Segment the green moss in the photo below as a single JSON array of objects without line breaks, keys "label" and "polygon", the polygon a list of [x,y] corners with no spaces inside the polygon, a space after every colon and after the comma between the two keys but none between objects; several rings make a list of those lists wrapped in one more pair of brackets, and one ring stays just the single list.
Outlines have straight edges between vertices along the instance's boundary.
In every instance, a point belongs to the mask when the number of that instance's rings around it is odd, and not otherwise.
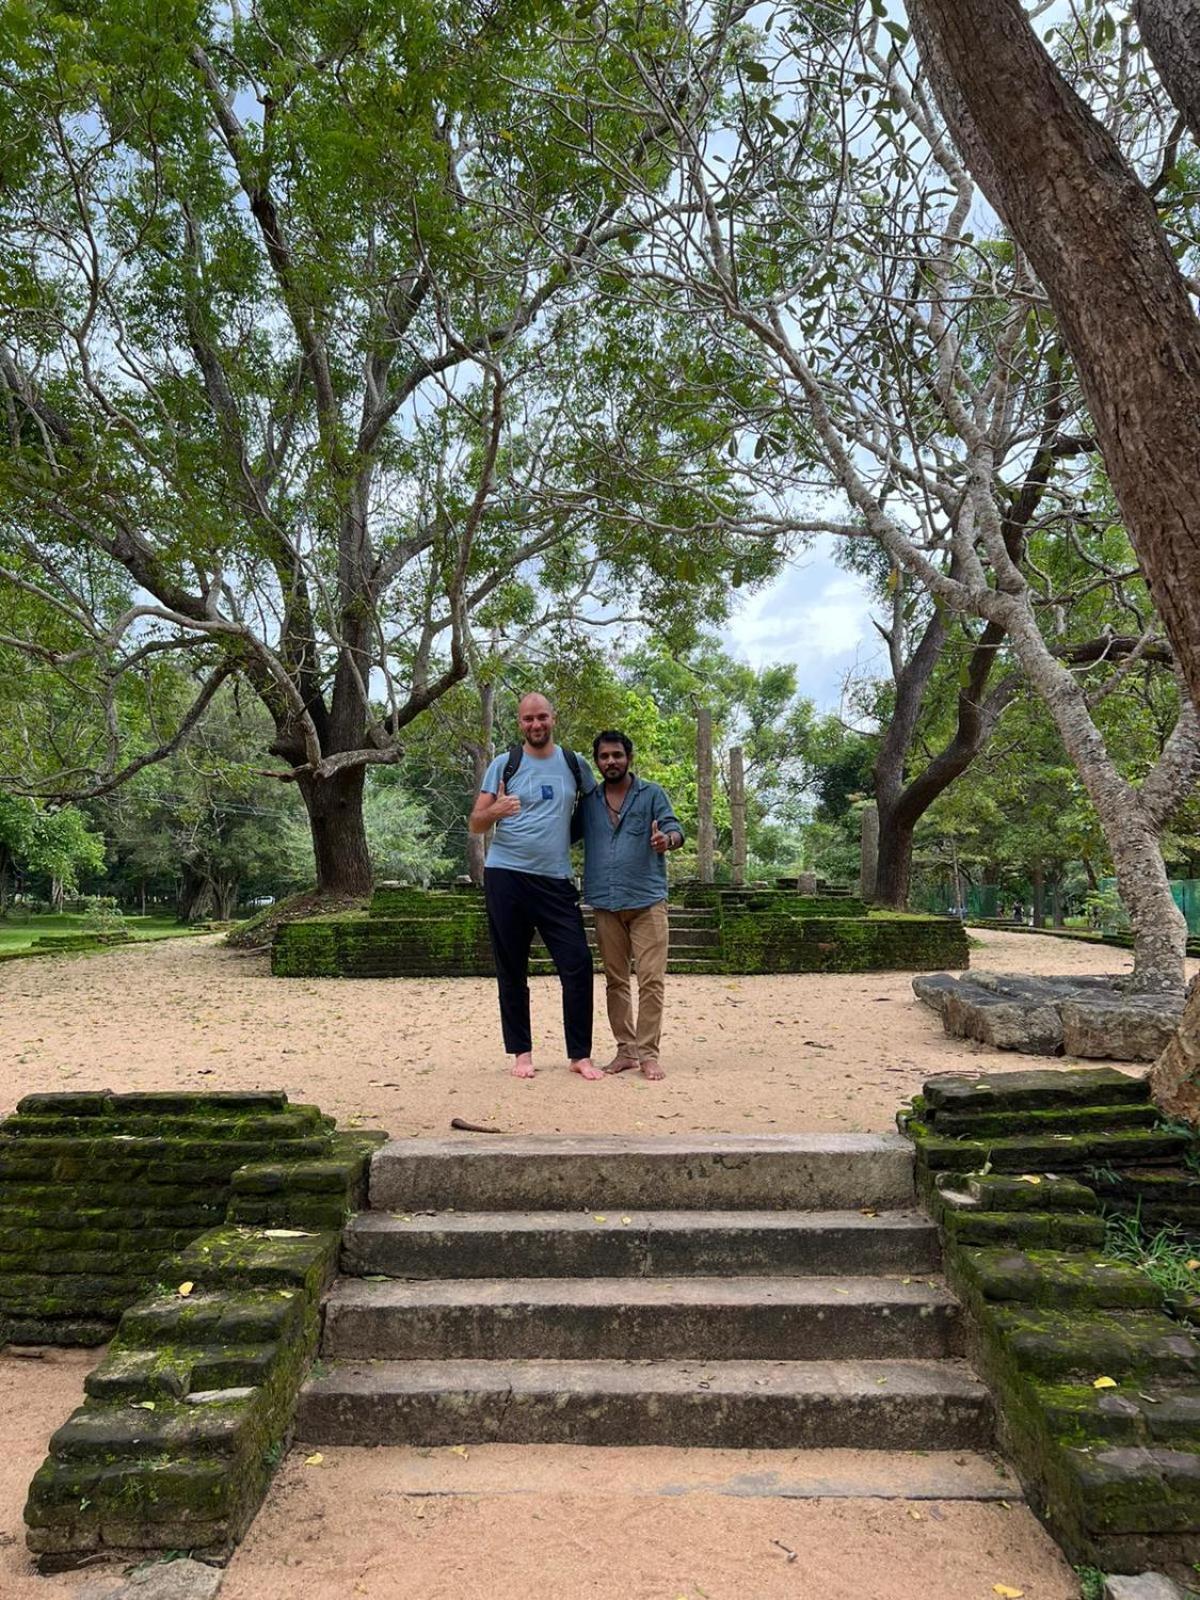
[{"label": "green moss", "polygon": [[[687,951],[688,969],[753,973],[824,971],[915,970],[967,965],[968,955],[961,923],[944,918],[881,918],[864,915],[861,903],[849,898],[816,900],[781,891],[692,891],[676,908],[699,907],[716,920],[706,926],[717,941]],[[277,976],[389,977],[427,975],[490,975],[494,970],[481,898],[472,894],[405,890],[377,891],[369,917],[351,914],[293,922],[279,929],[272,951],[272,972]]]}]

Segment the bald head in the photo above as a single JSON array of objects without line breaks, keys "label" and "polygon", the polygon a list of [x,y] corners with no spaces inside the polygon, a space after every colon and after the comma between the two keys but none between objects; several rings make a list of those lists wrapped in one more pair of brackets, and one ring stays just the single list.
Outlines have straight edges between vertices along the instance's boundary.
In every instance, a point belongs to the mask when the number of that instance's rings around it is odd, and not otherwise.
[{"label": "bald head", "polygon": [[521,697],[518,708],[518,723],[527,749],[538,754],[545,754],[552,748],[555,719],[554,709],[549,699],[540,693],[532,692]]}]

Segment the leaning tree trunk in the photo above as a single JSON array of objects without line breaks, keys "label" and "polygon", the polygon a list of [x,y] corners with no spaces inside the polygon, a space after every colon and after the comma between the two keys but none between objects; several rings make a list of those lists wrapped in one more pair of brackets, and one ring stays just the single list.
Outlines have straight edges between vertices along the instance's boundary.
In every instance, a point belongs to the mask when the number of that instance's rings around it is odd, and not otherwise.
[{"label": "leaning tree trunk", "polygon": [[[1200,323],[1154,205],[1110,135],[1064,81],[1016,0],[909,0],[908,11],[923,59],[954,136],[979,182],[1028,255],[1063,326],[1083,384],[1093,425],[1127,526],[1196,705],[1200,703]],[[1195,1106],[1200,1065],[1200,984],[1193,984],[1178,1037],[1159,1060],[1151,1077],[1159,1103]],[[1167,47],[1186,56],[1164,75],[1164,84],[1191,125],[1196,126],[1195,86],[1200,84],[1200,42],[1194,31],[1172,34]],[[1195,21],[1195,5],[1142,0],[1137,9],[1152,55],[1164,53],[1160,25],[1166,15]]]},{"label": "leaning tree trunk", "polygon": [[[1118,888],[1134,931],[1134,992],[1178,993],[1184,986],[1186,923],[1172,895],[1159,841],[1160,830],[1180,789],[1185,789],[1196,771],[1197,728],[1189,708],[1185,707],[1161,760],[1139,792],[1124,780],[1111,759],[1076,678],[1054,658],[1041,635],[1027,593],[1014,596],[1009,635],[1026,676],[1042,698],[1095,809],[1111,854]],[[1044,878],[1040,862],[1035,869],[1035,924],[1041,927],[1044,914]]]},{"label": "leaning tree trunk", "polygon": [[299,777],[298,785],[308,813],[316,867],[317,890],[353,897],[367,898],[370,894],[373,880],[363,810],[365,767],[360,765],[343,769],[326,778]]}]

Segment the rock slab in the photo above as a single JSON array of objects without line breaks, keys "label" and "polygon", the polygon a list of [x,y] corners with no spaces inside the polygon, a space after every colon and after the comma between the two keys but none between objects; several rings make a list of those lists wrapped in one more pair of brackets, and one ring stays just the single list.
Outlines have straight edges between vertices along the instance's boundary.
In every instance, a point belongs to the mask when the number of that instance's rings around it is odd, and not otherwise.
[{"label": "rock slab", "polygon": [[189,1558],[156,1562],[136,1569],[118,1580],[111,1576],[92,1581],[79,1590],[77,1600],[215,1600],[223,1581],[224,1571]]},{"label": "rock slab", "polygon": [[975,971],[958,978],[946,973],[919,976],[913,980],[914,995],[940,1014],[947,1035],[974,1039],[996,1048],[1038,1055],[1153,1062],[1165,1047],[1182,1017],[1183,994],[1149,995],[1129,993],[1117,977],[1046,978]]}]

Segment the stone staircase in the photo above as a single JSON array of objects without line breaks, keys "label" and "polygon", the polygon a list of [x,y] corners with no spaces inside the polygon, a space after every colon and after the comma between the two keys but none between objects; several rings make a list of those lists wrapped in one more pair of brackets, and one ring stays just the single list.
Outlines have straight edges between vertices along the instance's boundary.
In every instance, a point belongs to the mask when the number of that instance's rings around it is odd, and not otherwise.
[{"label": "stone staircase", "polygon": [[[669,905],[670,936],[668,970],[672,974],[703,974],[723,971],[719,913],[714,909]],[[555,971],[541,938],[535,936],[529,965],[530,975],[549,975]],[[601,970],[594,928],[594,914],[589,906],[583,912],[585,930],[596,970]]]},{"label": "stone staircase", "polygon": [[837,1135],[787,1136],[690,1135],[677,1138],[492,1137],[392,1142],[373,1157],[370,1209],[353,1219],[343,1236],[342,1273],[326,1300],[320,1362],[301,1393],[296,1435],[310,1444],[549,1443],[950,1451],[986,1448],[993,1435],[988,1393],[961,1358],[960,1308],[940,1278],[936,1229],[914,1206],[912,1147],[897,1136]]}]

